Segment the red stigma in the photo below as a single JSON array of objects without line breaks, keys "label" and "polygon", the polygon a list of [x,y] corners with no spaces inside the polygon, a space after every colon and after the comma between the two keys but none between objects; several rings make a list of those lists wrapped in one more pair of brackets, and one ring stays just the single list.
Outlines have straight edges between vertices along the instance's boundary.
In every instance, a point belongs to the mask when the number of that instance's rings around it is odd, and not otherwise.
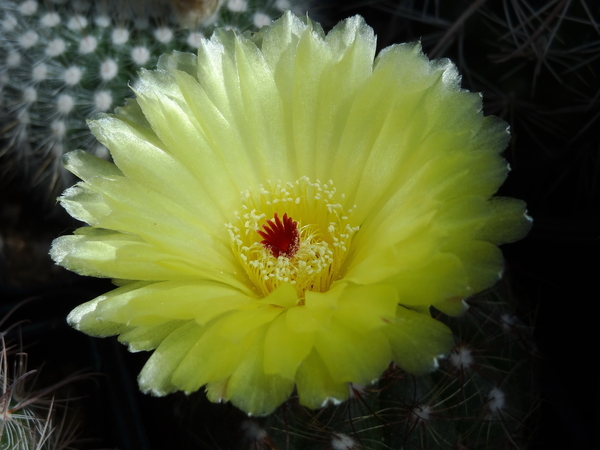
[{"label": "red stigma", "polygon": [[263,226],[264,231],[257,230],[257,233],[264,238],[261,242],[265,248],[270,250],[274,257],[284,256],[291,257],[297,252],[300,243],[298,223],[284,213],[282,221],[275,212],[273,220],[268,220]]}]

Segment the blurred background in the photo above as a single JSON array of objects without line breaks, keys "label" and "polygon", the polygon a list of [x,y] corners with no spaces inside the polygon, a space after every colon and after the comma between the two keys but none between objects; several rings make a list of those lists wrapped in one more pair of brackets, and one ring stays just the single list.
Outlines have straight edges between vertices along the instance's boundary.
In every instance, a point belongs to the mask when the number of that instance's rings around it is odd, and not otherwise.
[{"label": "blurred background", "polygon": [[[72,308],[113,288],[110,281],[80,277],[53,264],[48,255],[51,240],[80,226],[56,205],[56,197],[74,181],[60,166],[61,155],[80,147],[105,157],[108,151],[93,141],[85,127],[85,118],[123,104],[139,68],[153,68],[160,54],[171,50],[194,51],[201,36],[209,36],[217,25],[243,30],[261,28],[288,8],[321,22],[326,31],[342,19],[360,13],[378,35],[378,50],[395,43],[420,40],[429,58],[449,58],[458,66],[465,89],[483,93],[484,114],[495,114],[511,124],[512,139],[504,155],[513,169],[499,194],[524,199],[535,224],[527,239],[504,247],[507,278],[516,316],[532,330],[536,352],[531,367],[542,401],[532,414],[530,448],[599,448],[600,373],[593,368],[600,335],[595,303],[600,299],[597,289],[600,224],[600,3],[591,0],[385,1],[164,0],[95,2],[50,0],[0,2],[0,318],[21,305],[3,324],[4,330],[17,323],[5,336],[12,348],[26,352],[28,369],[40,369],[26,389],[35,393],[84,372],[88,375],[50,390],[46,398],[70,399],[57,421],[80,423],[72,436],[65,431],[64,448],[185,449],[271,448],[266,444],[242,444],[245,416],[229,405],[210,405],[201,393],[153,398],[140,393],[135,380],[148,355],[144,353],[131,354],[114,339],[94,339],[71,329],[64,320]],[[314,444],[314,448],[333,448],[332,444]]]}]

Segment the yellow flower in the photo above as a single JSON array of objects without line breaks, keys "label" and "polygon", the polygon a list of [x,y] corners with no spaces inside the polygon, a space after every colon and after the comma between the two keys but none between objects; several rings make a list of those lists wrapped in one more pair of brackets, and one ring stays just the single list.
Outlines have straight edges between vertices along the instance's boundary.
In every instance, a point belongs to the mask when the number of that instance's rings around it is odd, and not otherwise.
[{"label": "yellow flower", "polygon": [[117,335],[132,351],[155,350],[139,376],[140,389],[160,396],[178,390],[190,392],[205,386],[211,401],[229,401],[250,414],[269,414],[297,388],[300,403],[313,408],[348,398],[348,383],[368,384],[381,375],[392,361],[411,373],[430,371],[436,367],[436,358],[448,352],[454,340],[448,328],[430,316],[429,305],[451,315],[464,311],[462,299],[492,285],[501,274],[503,259],[497,245],[523,237],[529,226],[522,201],[491,197],[507,176],[507,164],[499,155],[510,138],[504,121],[482,115],[480,95],[460,90],[456,67],[446,60],[430,62],[416,43],[388,47],[374,60],[376,42],[373,32],[359,16],[343,21],[325,36],[319,25],[287,14],[258,34],[241,36],[222,30],[202,44],[197,55],[178,53],[161,57],[157,71],[142,71],[135,101],[89,123],[94,134],[112,153],[115,165],[78,150],[65,156],[65,166],[84,181],[64,192],[60,202],[71,215],[91,225],[55,241],[51,253],[57,263],[83,275],[113,278],[120,287],[73,310],[67,321],[76,328],[94,336]]}]

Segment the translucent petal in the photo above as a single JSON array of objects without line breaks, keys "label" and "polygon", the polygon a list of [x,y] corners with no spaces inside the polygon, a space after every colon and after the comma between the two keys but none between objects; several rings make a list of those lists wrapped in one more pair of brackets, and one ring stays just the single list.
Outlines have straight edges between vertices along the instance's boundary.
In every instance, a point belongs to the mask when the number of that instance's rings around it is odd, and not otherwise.
[{"label": "translucent petal", "polygon": [[156,349],[164,339],[177,329],[186,323],[185,321],[171,321],[151,326],[133,327],[127,331],[120,334],[118,340],[122,343],[127,344],[130,352],[148,351]]},{"label": "translucent petal", "polygon": [[[218,205],[207,196],[202,194],[203,188],[186,167],[172,155],[165,152],[162,144],[155,135],[134,124],[126,122],[116,117],[105,116],[89,123],[90,128],[100,142],[110,149],[114,161],[126,177],[177,203],[186,209],[209,227],[216,229],[224,223],[224,218],[219,209]],[[145,164],[139,164],[142,159]]]},{"label": "translucent petal", "polygon": [[83,180],[87,180],[97,177],[108,177],[123,176],[122,172],[114,164],[85,151],[81,150],[75,150],[64,155],[62,161],[65,168]]},{"label": "translucent petal", "polygon": [[398,302],[398,295],[396,290],[393,286],[377,285],[370,285],[366,286],[351,286],[346,289],[335,313],[334,317],[344,325],[356,332],[362,334],[383,326],[395,320],[395,313]]},{"label": "translucent petal", "polygon": [[241,363],[232,375],[227,385],[226,396],[236,406],[251,415],[265,415],[270,413],[290,396],[294,386],[294,381],[282,377],[277,374],[266,374],[264,370],[264,342],[266,326],[254,340],[253,345],[248,348]]},{"label": "translucent petal", "polygon": [[[223,215],[231,214],[231,209],[236,207],[241,189],[237,182],[243,183],[248,181],[248,172],[243,165],[238,174],[243,177],[239,180],[229,175],[219,160],[222,158],[218,145],[223,145],[223,142],[213,143],[202,128],[197,122],[191,109],[197,100],[188,98],[189,104],[186,102],[174,75],[169,76],[170,83],[176,86],[179,96],[174,99],[156,90],[151,90],[154,86],[151,75],[147,74],[149,87],[138,93],[138,101],[147,119],[167,152],[179,161],[194,177],[202,188],[198,195],[206,191],[206,196],[219,206]],[[192,89],[198,83],[187,74],[180,72],[177,78],[186,80],[184,84],[180,82],[186,90]],[[218,132],[227,129],[227,145],[239,145],[236,140],[231,138],[231,128],[223,125],[214,132]],[[210,102],[198,100],[208,115],[211,110]],[[254,181],[253,174],[249,173],[250,179]]]},{"label": "translucent petal", "polygon": [[296,384],[300,402],[301,404],[310,408],[319,408],[324,406],[330,401],[337,403],[347,399],[349,395],[348,384],[334,381],[326,365],[321,357],[316,350],[313,350],[309,356],[305,359],[298,370],[296,377]]},{"label": "translucent petal", "polygon": [[71,311],[67,318],[67,322],[76,329],[84,332],[92,336],[99,337],[104,337],[116,335],[128,331],[127,324],[113,322],[98,316],[96,312],[99,303],[105,300],[107,296],[100,296],[95,299],[80,305]]},{"label": "translucent petal", "polygon": [[159,317],[169,320],[188,320],[193,319],[201,325],[205,324],[221,314],[243,308],[252,303],[253,298],[231,287],[212,281],[167,281],[148,285],[127,293],[127,301],[118,310],[104,311],[100,309],[100,313],[114,321],[136,325],[144,323],[146,317],[154,318]]},{"label": "translucent petal", "polygon": [[208,324],[203,328],[205,332],[188,349],[182,358],[173,374],[173,382],[179,389],[189,392],[197,390],[206,383],[214,382],[229,377],[242,362],[248,349],[256,338],[256,329],[247,335],[243,341],[233,342],[227,337],[220,334],[220,321],[216,320]]},{"label": "translucent petal", "polygon": [[138,378],[138,383],[142,391],[152,393],[153,395],[162,396],[181,388],[172,383],[173,372],[175,371],[190,349],[202,336],[204,332],[204,328],[200,327],[193,320],[182,325],[166,337],[157,348],[144,366]]},{"label": "translucent petal", "polygon": [[402,307],[398,307],[396,323],[382,329],[389,341],[394,361],[407,372],[416,374],[428,372],[437,368],[437,358],[444,355],[448,354],[454,343],[450,329],[440,322],[426,315],[412,311]]},{"label": "translucent petal", "polygon": [[495,245],[482,241],[463,242],[457,241],[452,243],[453,247],[452,250],[463,262],[468,279],[468,285],[473,293],[479,292],[495,284],[501,278],[504,262],[501,250]]},{"label": "translucent petal", "polygon": [[288,326],[286,314],[284,313],[276,317],[269,326],[266,336],[264,346],[264,371],[268,374],[277,374],[286,379],[293,380],[297,370],[302,361],[307,357],[313,346],[315,333],[307,332],[301,333],[295,332]]},{"label": "translucent petal", "polygon": [[532,220],[526,214],[526,206],[524,202],[516,199],[501,197],[496,197],[491,199],[490,204],[492,211],[488,220],[483,227],[477,234],[477,238],[496,244],[502,244],[515,241],[523,238],[529,231],[532,225]]},{"label": "translucent petal", "polygon": [[208,267],[198,265],[197,261],[189,261],[166,252],[159,251],[153,246],[132,235],[109,231],[103,234],[64,236],[57,239],[53,242],[50,254],[56,263],[82,275],[131,280],[145,280],[149,281],[170,280],[186,280],[209,279],[220,281],[247,292],[248,288],[243,281],[231,274],[223,274]]},{"label": "translucent petal", "polygon": [[106,204],[102,195],[87,188],[85,183],[79,183],[64,191],[59,200],[61,204],[71,216],[90,225],[98,225],[99,218],[107,216],[111,211],[110,207]]},{"label": "translucent petal", "polygon": [[361,384],[368,384],[380,375],[389,364],[392,359],[392,355],[386,338],[379,330],[375,329],[367,332],[359,333],[333,318],[328,327],[321,329],[315,340],[315,349],[319,354],[324,362],[334,382],[353,382]]}]

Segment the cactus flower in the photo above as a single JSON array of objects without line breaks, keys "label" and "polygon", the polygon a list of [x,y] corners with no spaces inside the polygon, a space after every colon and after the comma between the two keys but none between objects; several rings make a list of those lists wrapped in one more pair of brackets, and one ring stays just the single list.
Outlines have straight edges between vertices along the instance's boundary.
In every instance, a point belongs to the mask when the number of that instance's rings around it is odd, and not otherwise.
[{"label": "cactus flower", "polygon": [[111,152],[114,164],[80,150],[65,155],[64,166],[83,180],[63,193],[60,203],[74,217],[90,225],[55,240],[50,254],[58,264],[83,275],[113,278],[118,288],[74,309],[67,319],[74,328],[98,337],[115,335],[133,351],[154,350],[138,378],[141,390],[157,395],[205,388],[210,401],[229,401],[251,415],[269,414],[296,390],[300,403],[313,409],[349,397],[348,383],[370,384],[393,362],[412,374],[430,371],[454,343],[450,330],[430,315],[430,306],[453,316],[465,310],[463,299],[496,283],[504,261],[497,245],[523,237],[529,226],[522,201],[492,196],[508,174],[507,162],[499,155],[510,139],[505,122],[482,114],[480,95],[462,90],[456,67],[447,60],[428,61],[418,44],[391,45],[375,58],[376,38],[360,16],[342,21],[326,35],[318,24],[287,14],[258,33],[241,35],[223,29],[201,43],[197,55],[176,52],[161,57],[156,71],[142,70],[134,101],[88,123],[93,133]]}]

